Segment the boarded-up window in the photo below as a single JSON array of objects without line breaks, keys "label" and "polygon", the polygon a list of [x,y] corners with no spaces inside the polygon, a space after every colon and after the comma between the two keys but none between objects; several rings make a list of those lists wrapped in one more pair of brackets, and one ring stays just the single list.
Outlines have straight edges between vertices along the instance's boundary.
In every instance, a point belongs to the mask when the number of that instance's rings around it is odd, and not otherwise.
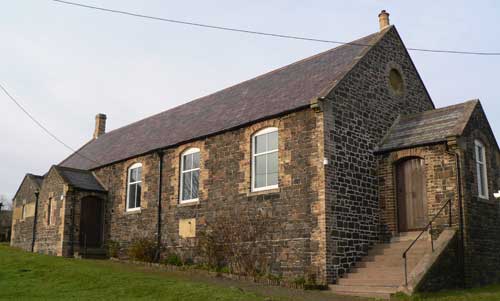
[{"label": "boarded-up window", "polygon": [[188,238],[195,237],[196,235],[196,221],[195,217],[190,219],[180,219],[179,222],[179,236],[182,238]]}]

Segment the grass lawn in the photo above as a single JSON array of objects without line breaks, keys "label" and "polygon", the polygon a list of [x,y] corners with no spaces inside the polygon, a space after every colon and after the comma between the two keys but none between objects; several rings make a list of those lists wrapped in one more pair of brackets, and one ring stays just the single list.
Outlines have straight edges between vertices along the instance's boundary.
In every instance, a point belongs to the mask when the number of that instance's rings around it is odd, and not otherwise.
[{"label": "grass lawn", "polygon": [[166,276],[159,272],[147,271],[140,267],[107,261],[66,259],[57,257],[40,255],[29,253],[9,247],[4,244],[0,244],[0,299],[92,299],[97,300],[138,299],[187,300],[265,300],[265,298],[254,293],[245,292],[233,287],[225,287]]},{"label": "grass lawn", "polygon": [[[126,299],[210,301],[215,300],[284,301],[288,300],[335,301],[369,300],[355,297],[339,296],[327,291],[303,291],[236,281],[210,276],[195,270],[180,272],[170,272],[147,267],[102,260],[81,260],[34,254],[16,249],[0,243],[0,300],[9,299],[19,300],[34,299],[66,300],[70,299],[87,300],[122,300]],[[411,297],[397,296],[393,300],[418,301],[431,301],[500,300],[500,284],[487,287],[462,291],[455,291],[421,295]]]},{"label": "grass lawn", "polygon": [[82,260],[35,254],[12,248],[5,244],[0,244],[0,300],[11,299],[17,300],[36,299],[65,300],[71,299],[86,300],[122,300],[126,299],[210,301],[217,300],[285,301],[289,300],[340,301],[363,300],[351,297],[337,296],[327,291],[308,291],[269,286],[246,282],[230,280],[218,277],[210,276],[205,273],[194,270],[188,271],[172,272],[139,265],[128,264],[104,260]]},{"label": "grass lawn", "polygon": [[470,289],[466,290],[446,291],[436,293],[420,294],[410,297],[405,296],[401,295],[396,296],[395,300],[416,301],[483,301],[491,301],[500,300],[500,285],[497,284],[480,288]]}]

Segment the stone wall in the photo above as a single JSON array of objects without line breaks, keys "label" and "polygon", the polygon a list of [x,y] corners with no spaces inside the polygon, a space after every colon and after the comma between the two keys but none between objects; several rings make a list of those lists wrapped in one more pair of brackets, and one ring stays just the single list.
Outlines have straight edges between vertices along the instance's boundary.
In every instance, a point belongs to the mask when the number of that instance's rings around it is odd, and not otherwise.
[{"label": "stone wall", "polygon": [[[105,241],[112,241],[119,242],[124,251],[134,239],[147,238],[155,240],[157,236],[158,194],[158,170],[159,158],[157,154],[148,154],[150,155],[141,156],[98,169],[94,172],[108,191],[108,198],[105,209],[105,216],[104,235]],[[136,163],[142,163],[142,186],[141,209],[136,211],[126,211],[127,184],[128,168]],[[162,199],[165,200],[167,196],[167,191],[163,189]],[[122,252],[121,256],[126,256],[126,252]]]},{"label": "stone wall", "polygon": [[[63,254],[62,244],[64,228],[65,208],[65,202],[63,197],[67,188],[66,187],[65,183],[58,173],[53,167],[51,169],[45,178],[40,191],[37,218],[35,245],[34,251],[40,253],[62,256]],[[49,213],[49,201],[52,200],[51,205],[51,209]],[[49,214],[51,215],[49,224]]]},{"label": "stone wall", "polygon": [[462,287],[463,280],[462,273],[460,256],[461,252],[460,239],[458,232],[445,248],[432,266],[427,272],[421,282],[416,289],[416,291],[423,292],[433,292],[447,289],[448,290],[460,288]]},{"label": "stone wall", "polygon": [[[495,181],[495,176],[500,169],[500,163],[497,156],[498,147],[481,105],[479,104],[474,111],[462,137],[459,142],[462,152],[463,173],[462,177],[464,196],[465,240],[465,273],[468,286],[483,285],[500,281],[500,257],[498,253],[500,246],[500,204],[493,196],[493,192],[500,190],[499,183]],[[475,162],[474,145],[475,138],[479,140],[485,145],[486,151],[487,174],[489,191],[489,198],[485,199],[478,197],[477,175]]]},{"label": "stone wall", "polygon": [[[273,272],[288,277],[297,277],[313,271],[318,282],[326,282],[324,188],[322,142],[322,114],[308,109],[276,118],[165,150],[162,195],[162,241],[168,252],[175,252],[184,257],[196,257],[197,238],[183,238],[179,236],[179,219],[195,219],[197,235],[202,232],[221,215],[234,216],[235,212],[250,221],[258,215],[267,216],[266,243],[272,246],[262,252],[270,259]],[[109,206],[106,214],[109,220],[108,239],[120,242],[125,248],[134,238],[147,237],[155,239],[157,234],[157,220],[158,154],[151,154],[95,170],[96,174],[109,192]],[[279,189],[251,193],[251,137],[256,131],[269,126],[277,127],[279,138]],[[190,147],[200,148],[199,202],[179,205],[179,175],[181,154]],[[137,162],[143,163],[143,193],[141,210],[130,213],[125,210],[127,168]],[[229,222],[239,224],[237,217]]]},{"label": "stone wall", "polygon": [[[365,254],[370,245],[379,240],[379,212],[377,162],[373,150],[399,114],[405,114],[433,109],[433,104],[395,28],[391,27],[381,39],[352,69],[329,95],[324,103],[325,156],[328,161],[326,168],[326,208],[327,216],[326,229],[328,235],[327,251],[328,281],[333,282]],[[402,75],[403,89],[399,91],[392,90],[389,81],[389,71],[394,68]]]},{"label": "stone wall", "polygon": [[[21,184],[14,198],[13,207],[12,229],[11,238],[11,246],[20,248],[27,251],[31,251],[32,243],[32,238],[35,207],[35,191],[40,187],[27,175]],[[23,206],[26,206],[24,220],[22,217]]]}]

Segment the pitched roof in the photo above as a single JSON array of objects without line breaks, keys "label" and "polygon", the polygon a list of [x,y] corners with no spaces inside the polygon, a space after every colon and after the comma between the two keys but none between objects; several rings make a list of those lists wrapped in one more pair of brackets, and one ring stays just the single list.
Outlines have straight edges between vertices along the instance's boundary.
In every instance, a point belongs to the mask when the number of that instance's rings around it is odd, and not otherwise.
[{"label": "pitched roof", "polygon": [[474,109],[479,101],[477,100],[471,100],[466,102],[442,108],[398,117],[380,143],[376,151],[380,152],[410,147],[420,145],[442,142],[446,141],[447,137],[457,136],[461,135]]},{"label": "pitched roof", "polygon": [[94,175],[91,171],[83,170],[59,166],[52,166],[56,169],[63,179],[66,182],[76,188],[93,191],[106,191],[98,181]]},{"label": "pitched roof", "polygon": [[178,145],[185,142],[239,127],[309,106],[312,100],[325,96],[367,51],[370,47],[365,45],[374,45],[390,28],[383,31],[372,34],[355,41],[356,45],[348,44],[332,49],[225,89],[107,133],[85,144],[78,152],[73,154],[58,165],[83,169],[91,169],[129,158],[158,149]]}]

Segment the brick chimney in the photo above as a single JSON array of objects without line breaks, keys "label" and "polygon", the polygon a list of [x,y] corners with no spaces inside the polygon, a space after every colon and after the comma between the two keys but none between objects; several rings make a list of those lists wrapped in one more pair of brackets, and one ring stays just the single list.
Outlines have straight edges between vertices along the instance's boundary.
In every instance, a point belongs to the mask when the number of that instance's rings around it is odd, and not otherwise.
[{"label": "brick chimney", "polygon": [[386,12],[386,10],[383,10],[379,13],[378,18],[379,16],[379,21],[380,29],[381,31],[387,27],[390,26],[389,17],[389,13]]},{"label": "brick chimney", "polygon": [[95,130],[93,136],[94,139],[96,139],[102,135],[105,134],[106,126],[106,118],[107,118],[105,114],[100,113],[96,115],[95,120]]}]

